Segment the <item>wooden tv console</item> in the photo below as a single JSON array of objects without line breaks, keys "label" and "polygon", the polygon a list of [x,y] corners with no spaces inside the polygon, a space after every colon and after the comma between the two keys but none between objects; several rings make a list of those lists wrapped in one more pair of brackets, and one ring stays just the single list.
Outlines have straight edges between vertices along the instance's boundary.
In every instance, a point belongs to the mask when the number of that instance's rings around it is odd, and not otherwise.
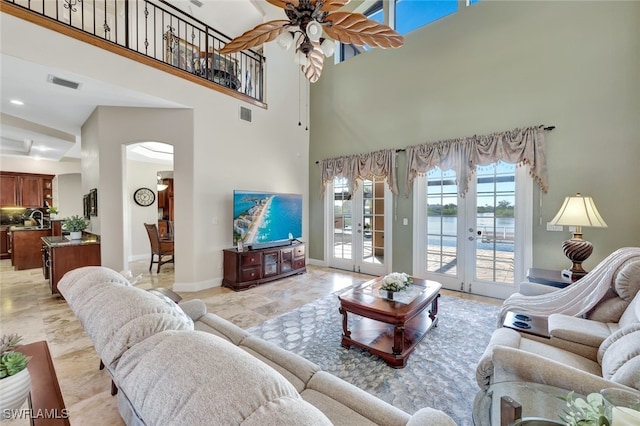
[{"label": "wooden tv console", "polygon": [[306,272],[305,243],[299,242],[283,246],[239,251],[235,248],[223,249],[224,258],[222,286],[237,290],[243,290],[292,275]]}]

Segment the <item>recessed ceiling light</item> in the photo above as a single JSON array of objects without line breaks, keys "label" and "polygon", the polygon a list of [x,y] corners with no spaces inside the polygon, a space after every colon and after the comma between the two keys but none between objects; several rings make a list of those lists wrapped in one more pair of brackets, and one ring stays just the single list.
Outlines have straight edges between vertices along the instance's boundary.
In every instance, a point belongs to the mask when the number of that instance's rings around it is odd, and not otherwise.
[{"label": "recessed ceiling light", "polygon": [[11,103],[17,105],[24,105],[24,102],[21,101],[17,99],[14,99],[10,100]]}]

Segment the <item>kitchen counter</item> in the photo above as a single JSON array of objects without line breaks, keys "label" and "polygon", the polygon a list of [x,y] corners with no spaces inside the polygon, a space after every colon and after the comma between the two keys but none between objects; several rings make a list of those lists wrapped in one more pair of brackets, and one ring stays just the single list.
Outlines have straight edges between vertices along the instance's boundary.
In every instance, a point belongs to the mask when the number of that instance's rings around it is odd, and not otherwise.
[{"label": "kitchen counter", "polygon": [[82,239],[78,240],[72,240],[67,236],[45,236],[41,238],[41,243],[44,260],[44,265],[43,272],[45,279],[48,279],[52,294],[59,294],[57,287],[58,281],[68,272],[74,269],[86,266],[101,266],[100,239],[98,235],[84,233]]},{"label": "kitchen counter", "polygon": [[72,240],[67,236],[50,236],[42,237],[41,239],[44,244],[50,247],[57,247],[76,246],[96,244],[100,244],[99,236],[95,235],[88,235],[84,234],[81,240]]},{"label": "kitchen counter", "polygon": [[9,231],[11,232],[18,231],[22,231],[43,230],[49,230],[52,228],[48,226],[41,227],[39,226],[31,226],[17,225],[13,225],[9,227]]}]

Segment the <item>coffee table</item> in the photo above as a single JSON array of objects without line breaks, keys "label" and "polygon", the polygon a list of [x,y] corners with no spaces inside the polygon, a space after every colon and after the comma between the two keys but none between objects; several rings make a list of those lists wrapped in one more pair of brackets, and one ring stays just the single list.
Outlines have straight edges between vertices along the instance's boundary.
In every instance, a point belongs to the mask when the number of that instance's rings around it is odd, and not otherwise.
[{"label": "coffee table", "polygon": [[[340,312],[343,317],[343,331],[341,345],[346,348],[354,346],[367,350],[371,353],[380,357],[390,366],[396,368],[403,368],[415,347],[424,337],[429,329],[437,324],[438,305],[437,301],[442,285],[438,282],[415,278],[409,290],[396,293],[393,300],[388,299],[385,292],[379,290],[382,278],[379,277],[364,283],[338,296],[340,303]],[[360,321],[355,321],[349,330],[348,312],[363,317]]]}]

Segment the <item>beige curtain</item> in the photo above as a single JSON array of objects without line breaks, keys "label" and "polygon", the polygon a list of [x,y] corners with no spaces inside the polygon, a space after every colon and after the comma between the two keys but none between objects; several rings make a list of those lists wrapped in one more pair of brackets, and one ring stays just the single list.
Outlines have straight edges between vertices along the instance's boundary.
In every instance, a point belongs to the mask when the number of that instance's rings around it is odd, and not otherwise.
[{"label": "beige curtain", "polygon": [[430,170],[438,167],[443,170],[454,170],[456,174],[458,187],[460,195],[464,197],[468,189],[468,183],[478,165],[486,165],[499,161],[521,165],[528,164],[531,177],[539,183],[541,190],[546,192],[548,188],[548,183],[546,159],[546,148],[544,138],[544,126],[521,128],[508,131],[481,136],[473,136],[407,147],[407,170],[405,192],[405,196],[409,195],[413,182],[417,176],[424,175]]},{"label": "beige curtain", "polygon": [[352,194],[358,185],[358,179],[362,180],[374,177],[384,177],[393,194],[398,194],[395,162],[396,158],[396,152],[392,149],[388,149],[364,154],[358,154],[349,156],[327,159],[320,161],[321,173],[322,177],[321,184],[321,195],[324,195],[327,185],[333,182],[334,178],[338,177],[346,178],[349,194]]}]

